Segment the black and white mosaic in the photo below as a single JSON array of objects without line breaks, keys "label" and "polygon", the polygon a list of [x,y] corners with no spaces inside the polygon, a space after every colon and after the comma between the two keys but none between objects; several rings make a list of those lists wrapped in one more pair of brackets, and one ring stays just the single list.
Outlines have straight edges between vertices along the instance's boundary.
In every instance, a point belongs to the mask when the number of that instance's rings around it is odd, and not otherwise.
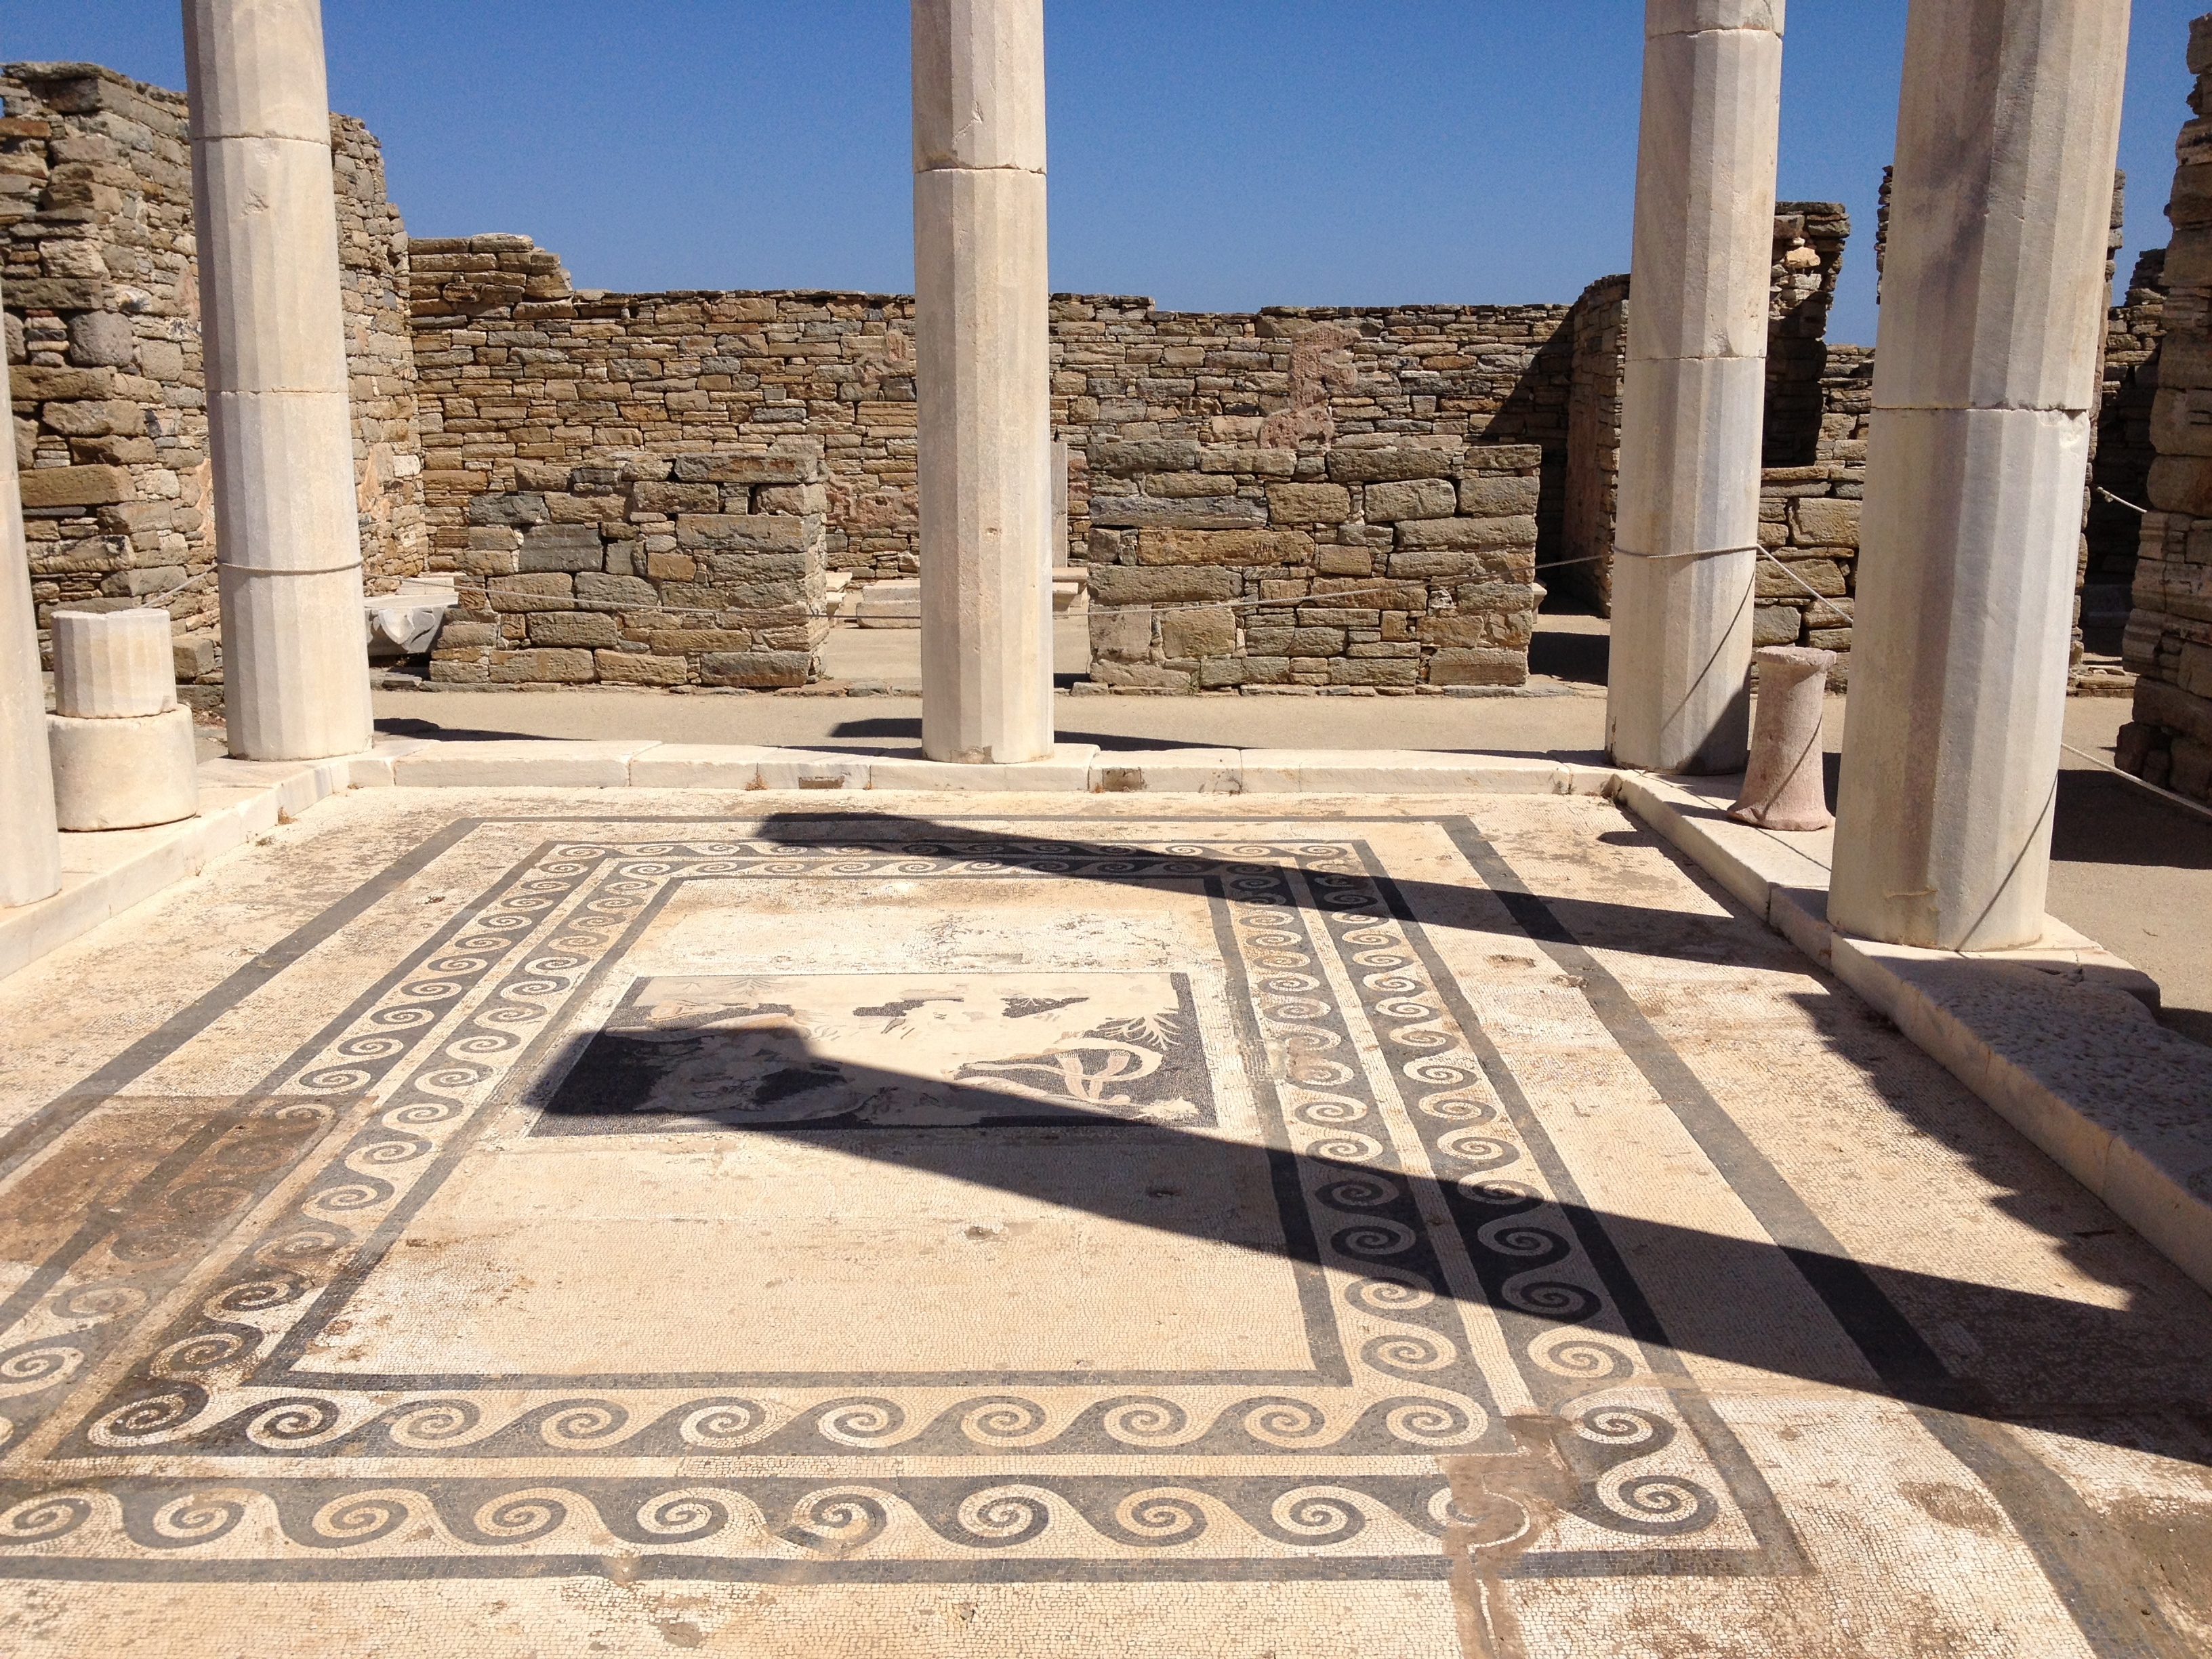
[{"label": "black and white mosaic", "polygon": [[[9,1213],[66,1207],[75,1147],[130,1146],[88,1220],[41,1235],[44,1255],[0,1310],[0,1574],[73,1577],[503,1576],[622,1571],[718,1579],[809,1571],[856,1579],[1442,1577],[1447,1537],[1481,1525],[1444,1470],[1464,1469],[1503,1504],[1547,1505],[1547,1541],[1507,1565],[1522,1576],[1797,1571],[1796,1547],[1756,1471],[1673,1358],[1632,1277],[1591,1223],[1524,1095],[1367,848],[1353,839],[1109,845],[988,833],[925,837],[827,819],[809,836],[552,838],[507,871],[246,1100],[107,1097],[57,1103],[47,1146],[0,1187]],[[1051,1293],[1077,1322],[1085,1297],[1133,1297],[1197,1328],[1146,1364],[994,1360],[992,1335],[967,1366],[903,1358],[895,1331],[864,1365],[794,1322],[742,1343],[745,1364],[562,1366],[447,1344],[362,1346],[383,1285],[412,1273],[423,1218],[465,1166],[617,1144],[640,1170],[708,1146],[739,1159],[797,1145],[862,1172],[950,1171],[1056,1208],[1256,1258],[1269,1305],[1212,1307],[1181,1286],[1077,1279]],[[1043,908],[1085,883],[1178,896],[1208,918],[1207,958],[1153,969],[672,970],[636,955],[673,898],[699,884],[879,884],[894,878],[921,895],[1012,883]],[[794,1273],[838,1247],[836,1215],[790,1242]],[[1206,1322],[1282,1333],[1241,1364]],[[659,1352],[685,1353],[684,1289],[672,1273]],[[1532,1477],[1528,1423],[1550,1425]]]}]

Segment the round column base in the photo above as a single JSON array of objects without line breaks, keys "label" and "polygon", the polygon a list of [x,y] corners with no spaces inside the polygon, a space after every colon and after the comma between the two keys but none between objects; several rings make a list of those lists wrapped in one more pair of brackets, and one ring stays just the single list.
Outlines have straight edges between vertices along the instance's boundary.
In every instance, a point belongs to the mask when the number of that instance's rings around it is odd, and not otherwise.
[{"label": "round column base", "polygon": [[155,715],[122,718],[47,717],[58,823],[63,831],[87,832],[147,827],[191,817],[199,811],[192,716],[180,706]]}]

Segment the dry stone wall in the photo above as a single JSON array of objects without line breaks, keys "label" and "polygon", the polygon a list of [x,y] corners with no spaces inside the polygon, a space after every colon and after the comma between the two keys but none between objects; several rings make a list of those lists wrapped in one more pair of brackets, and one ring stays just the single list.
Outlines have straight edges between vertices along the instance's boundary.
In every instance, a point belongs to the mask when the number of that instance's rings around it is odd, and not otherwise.
[{"label": "dry stone wall", "polygon": [[2165,322],[2165,249],[2147,252],[2139,258],[2123,305],[2111,308],[2104,350],[2102,400],[2091,475],[2080,614],[2081,629],[2092,650],[2110,656],[2128,619],[2152,465],[2156,457],[2152,422]]},{"label": "dry stone wall", "polygon": [[[88,64],[15,64],[0,71],[0,222],[15,439],[21,473],[34,592],[42,625],[54,607],[163,606],[174,619],[180,678],[201,682],[200,702],[220,697],[215,558],[185,99]],[[333,117],[332,136],[365,558],[374,587],[423,568],[426,552],[405,282],[406,234],[386,194],[380,147],[359,121]]]},{"label": "dry stone wall", "polygon": [[1093,440],[1090,453],[1091,679],[1103,688],[1159,692],[1367,690],[1383,694],[1523,684],[1540,589],[1535,584],[1542,450],[1535,445],[1472,445],[1453,439],[1405,445],[1385,435],[1356,434],[1322,450],[1181,439]]},{"label": "dry stone wall", "polygon": [[2164,339],[2158,357],[2151,428],[2156,458],[2148,471],[2148,500],[2133,585],[2134,611],[2124,635],[2124,665],[2136,674],[2132,721],[2121,731],[2117,759],[2123,769],[2195,799],[2212,799],[2212,15],[2192,22],[2187,63],[2197,79],[2190,102],[2196,117],[2182,127],[2177,148],[2178,165],[2167,212],[2174,231],[2164,264]]},{"label": "dry stone wall", "polygon": [[[755,583],[731,561],[742,553],[802,554],[864,583],[918,570],[911,299],[824,293],[621,295],[574,290],[555,255],[516,235],[415,242],[410,270],[432,568],[455,572],[465,607],[432,670],[440,680],[531,684],[611,678],[670,684],[785,684],[825,622],[726,600],[686,568],[685,514],[747,516],[740,505],[658,507],[659,486],[687,485],[686,470],[731,452],[787,453],[804,437],[821,469],[803,484],[758,484],[749,514],[817,521],[769,546],[718,549],[714,582]],[[1206,568],[1201,597],[1294,598],[1285,584],[1342,579],[1276,555],[1294,544],[1347,547],[1357,533],[1395,547],[1395,522],[1275,520],[1271,485],[1316,483],[1345,494],[1329,471],[1339,450],[1510,448],[1528,552],[1558,528],[1564,483],[1570,369],[1560,307],[1449,307],[1283,311],[1230,315],[1162,313],[1141,298],[1060,295],[1054,303],[1054,421],[1071,449],[1066,563]],[[1375,604],[1350,621],[1306,623],[1296,675],[1266,640],[1278,617],[1261,619],[1261,649],[1184,650],[1212,623],[1167,620],[1101,683],[1231,686],[1309,683],[1311,646],[1335,635],[1339,687],[1426,684],[1425,665],[1452,629],[1395,635]],[[544,590],[573,575],[579,606],[585,577],[624,584],[623,608],[594,600],[592,624],[556,622]],[[1239,565],[1233,535],[1170,560],[1143,532],[1261,532]],[[585,559],[586,526],[598,537],[598,567],[541,568],[562,526],[566,558]],[[1204,466],[1132,466],[1128,455],[1204,453]],[[1503,650],[1516,626],[1497,622],[1480,648]],[[774,577],[820,597],[812,569]],[[592,643],[550,643],[571,628],[587,628]],[[1456,486],[1456,459],[1431,480]]]}]

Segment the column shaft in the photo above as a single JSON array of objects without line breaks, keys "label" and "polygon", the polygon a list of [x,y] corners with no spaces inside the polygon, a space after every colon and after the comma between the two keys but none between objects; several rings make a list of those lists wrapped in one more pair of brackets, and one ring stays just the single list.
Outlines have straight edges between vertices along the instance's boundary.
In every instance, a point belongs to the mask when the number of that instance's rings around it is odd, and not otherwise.
[{"label": "column shaft", "polygon": [[[33,602],[31,587],[15,443],[0,444],[0,908],[27,904],[52,896],[61,886],[59,848]],[[0,353],[0,394],[9,390],[4,354]]]},{"label": "column shaft", "polygon": [[1649,0],[1627,344],[1624,379],[1607,717],[1608,746],[1620,763],[1663,771],[1728,772],[1745,765],[1782,53],[1784,0]]},{"label": "column shaft", "polygon": [[2081,512],[2105,310],[2105,263],[2129,21],[2120,0],[1914,0],[1909,27],[1874,399],[1847,730],[1829,915],[1840,929],[1886,941],[1945,949],[1999,949],[2032,943],[2042,933]]},{"label": "column shaft", "polygon": [[372,741],[360,546],[319,0],[184,0],[196,226],[215,489],[227,713],[232,753],[252,759],[313,759],[365,750]]},{"label": "column shaft", "polygon": [[934,761],[1021,763],[1047,757],[1053,748],[1050,572],[1052,507],[1042,0],[912,0],[924,752]]}]

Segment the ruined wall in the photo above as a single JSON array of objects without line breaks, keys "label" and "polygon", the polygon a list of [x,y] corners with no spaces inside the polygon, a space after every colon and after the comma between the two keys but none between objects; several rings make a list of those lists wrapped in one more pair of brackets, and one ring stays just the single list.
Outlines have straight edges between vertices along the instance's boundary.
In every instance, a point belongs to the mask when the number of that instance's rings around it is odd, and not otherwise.
[{"label": "ruined wall", "polygon": [[1626,362],[1627,275],[1614,275],[1593,283],[1572,306],[1565,327],[1571,342],[1571,374],[1562,534],[1555,568],[1546,573],[1547,583],[1593,605],[1600,615],[1610,615],[1612,540],[1618,512],[1621,397]]},{"label": "ruined wall", "polygon": [[[36,600],[41,620],[56,606],[161,605],[175,618],[181,676],[219,680],[205,406],[184,98],[89,64],[11,64],[0,73],[0,227],[15,424]],[[372,576],[391,577],[422,568],[424,550],[407,317],[404,228],[386,196],[380,149],[360,122],[336,116],[332,130],[365,556]]]},{"label": "ruined wall", "polygon": [[[820,516],[822,558],[863,582],[918,570],[911,298],[821,293],[618,295],[574,289],[556,256],[516,235],[416,242],[412,251],[413,326],[433,568],[456,572],[471,616],[464,629],[494,628],[504,661],[471,657],[434,672],[520,678],[544,665],[562,680],[678,672],[626,658],[674,654],[674,636],[710,629],[696,614],[675,627],[653,618],[641,587],[605,656],[537,659],[536,605],[510,578],[560,574],[507,562],[532,556],[526,546],[489,545],[503,502],[520,494],[543,496],[548,524],[596,525],[605,576],[655,586],[670,611],[701,611],[691,577],[659,575],[684,554],[680,512],[651,519],[652,485],[681,483],[687,458],[806,437],[822,458],[818,504],[788,510]],[[1232,526],[1266,528],[1267,483],[1325,477],[1337,447],[1413,443],[1534,447],[1535,500],[1524,513],[1540,537],[1559,534],[1571,371],[1561,307],[1448,307],[1278,311],[1230,315],[1161,313],[1143,299],[1059,295],[1053,305],[1054,428],[1071,446],[1067,563],[1120,563],[1128,524],[1093,519],[1093,497],[1179,489],[1242,495],[1262,512]],[[1095,459],[1119,443],[1257,458],[1212,479],[1099,471]],[[1151,528],[1210,530],[1202,505],[1163,508]],[[801,629],[787,618],[758,650],[799,651]],[[1256,594],[1274,566],[1255,558],[1233,590]],[[695,647],[683,672],[689,683],[721,683]],[[1222,580],[1224,542],[1206,562]]]},{"label": "ruined wall", "polygon": [[1362,688],[1388,694],[1456,686],[1507,687],[1523,684],[1540,589],[1534,585],[1542,452],[1536,445],[1471,445],[1452,438],[1406,445],[1381,434],[1348,436],[1325,450],[1269,445],[1279,427],[1255,447],[1186,439],[1093,440],[1090,453],[1091,680],[1114,689],[1176,693],[1233,689],[1287,691]]},{"label": "ruined wall", "polygon": [[[2110,310],[2104,350],[2102,400],[2092,465],[2079,617],[2080,634],[2088,653],[2106,659],[2122,653],[2121,636],[2129,617],[2152,465],[2157,456],[2152,428],[2165,315],[2164,248],[2141,255],[2123,304]],[[2077,685],[2114,677],[2100,664],[2089,663],[2077,672]],[[2126,678],[2115,680],[2115,689],[2125,689]]]},{"label": "ruined wall", "polygon": [[2124,663],[2136,674],[2132,721],[2121,732],[2117,761],[2123,769],[2191,798],[2212,800],[2212,15],[2192,22],[2187,62],[2197,80],[2190,106],[2197,115],[2182,127],[2177,148],[2179,162],[2167,211],[2174,232],[2165,261],[2164,342],[2159,354],[2151,426],[2156,456],[2148,475],[2148,512],[2143,516],[2133,590],[2135,609],[2125,632]]}]

